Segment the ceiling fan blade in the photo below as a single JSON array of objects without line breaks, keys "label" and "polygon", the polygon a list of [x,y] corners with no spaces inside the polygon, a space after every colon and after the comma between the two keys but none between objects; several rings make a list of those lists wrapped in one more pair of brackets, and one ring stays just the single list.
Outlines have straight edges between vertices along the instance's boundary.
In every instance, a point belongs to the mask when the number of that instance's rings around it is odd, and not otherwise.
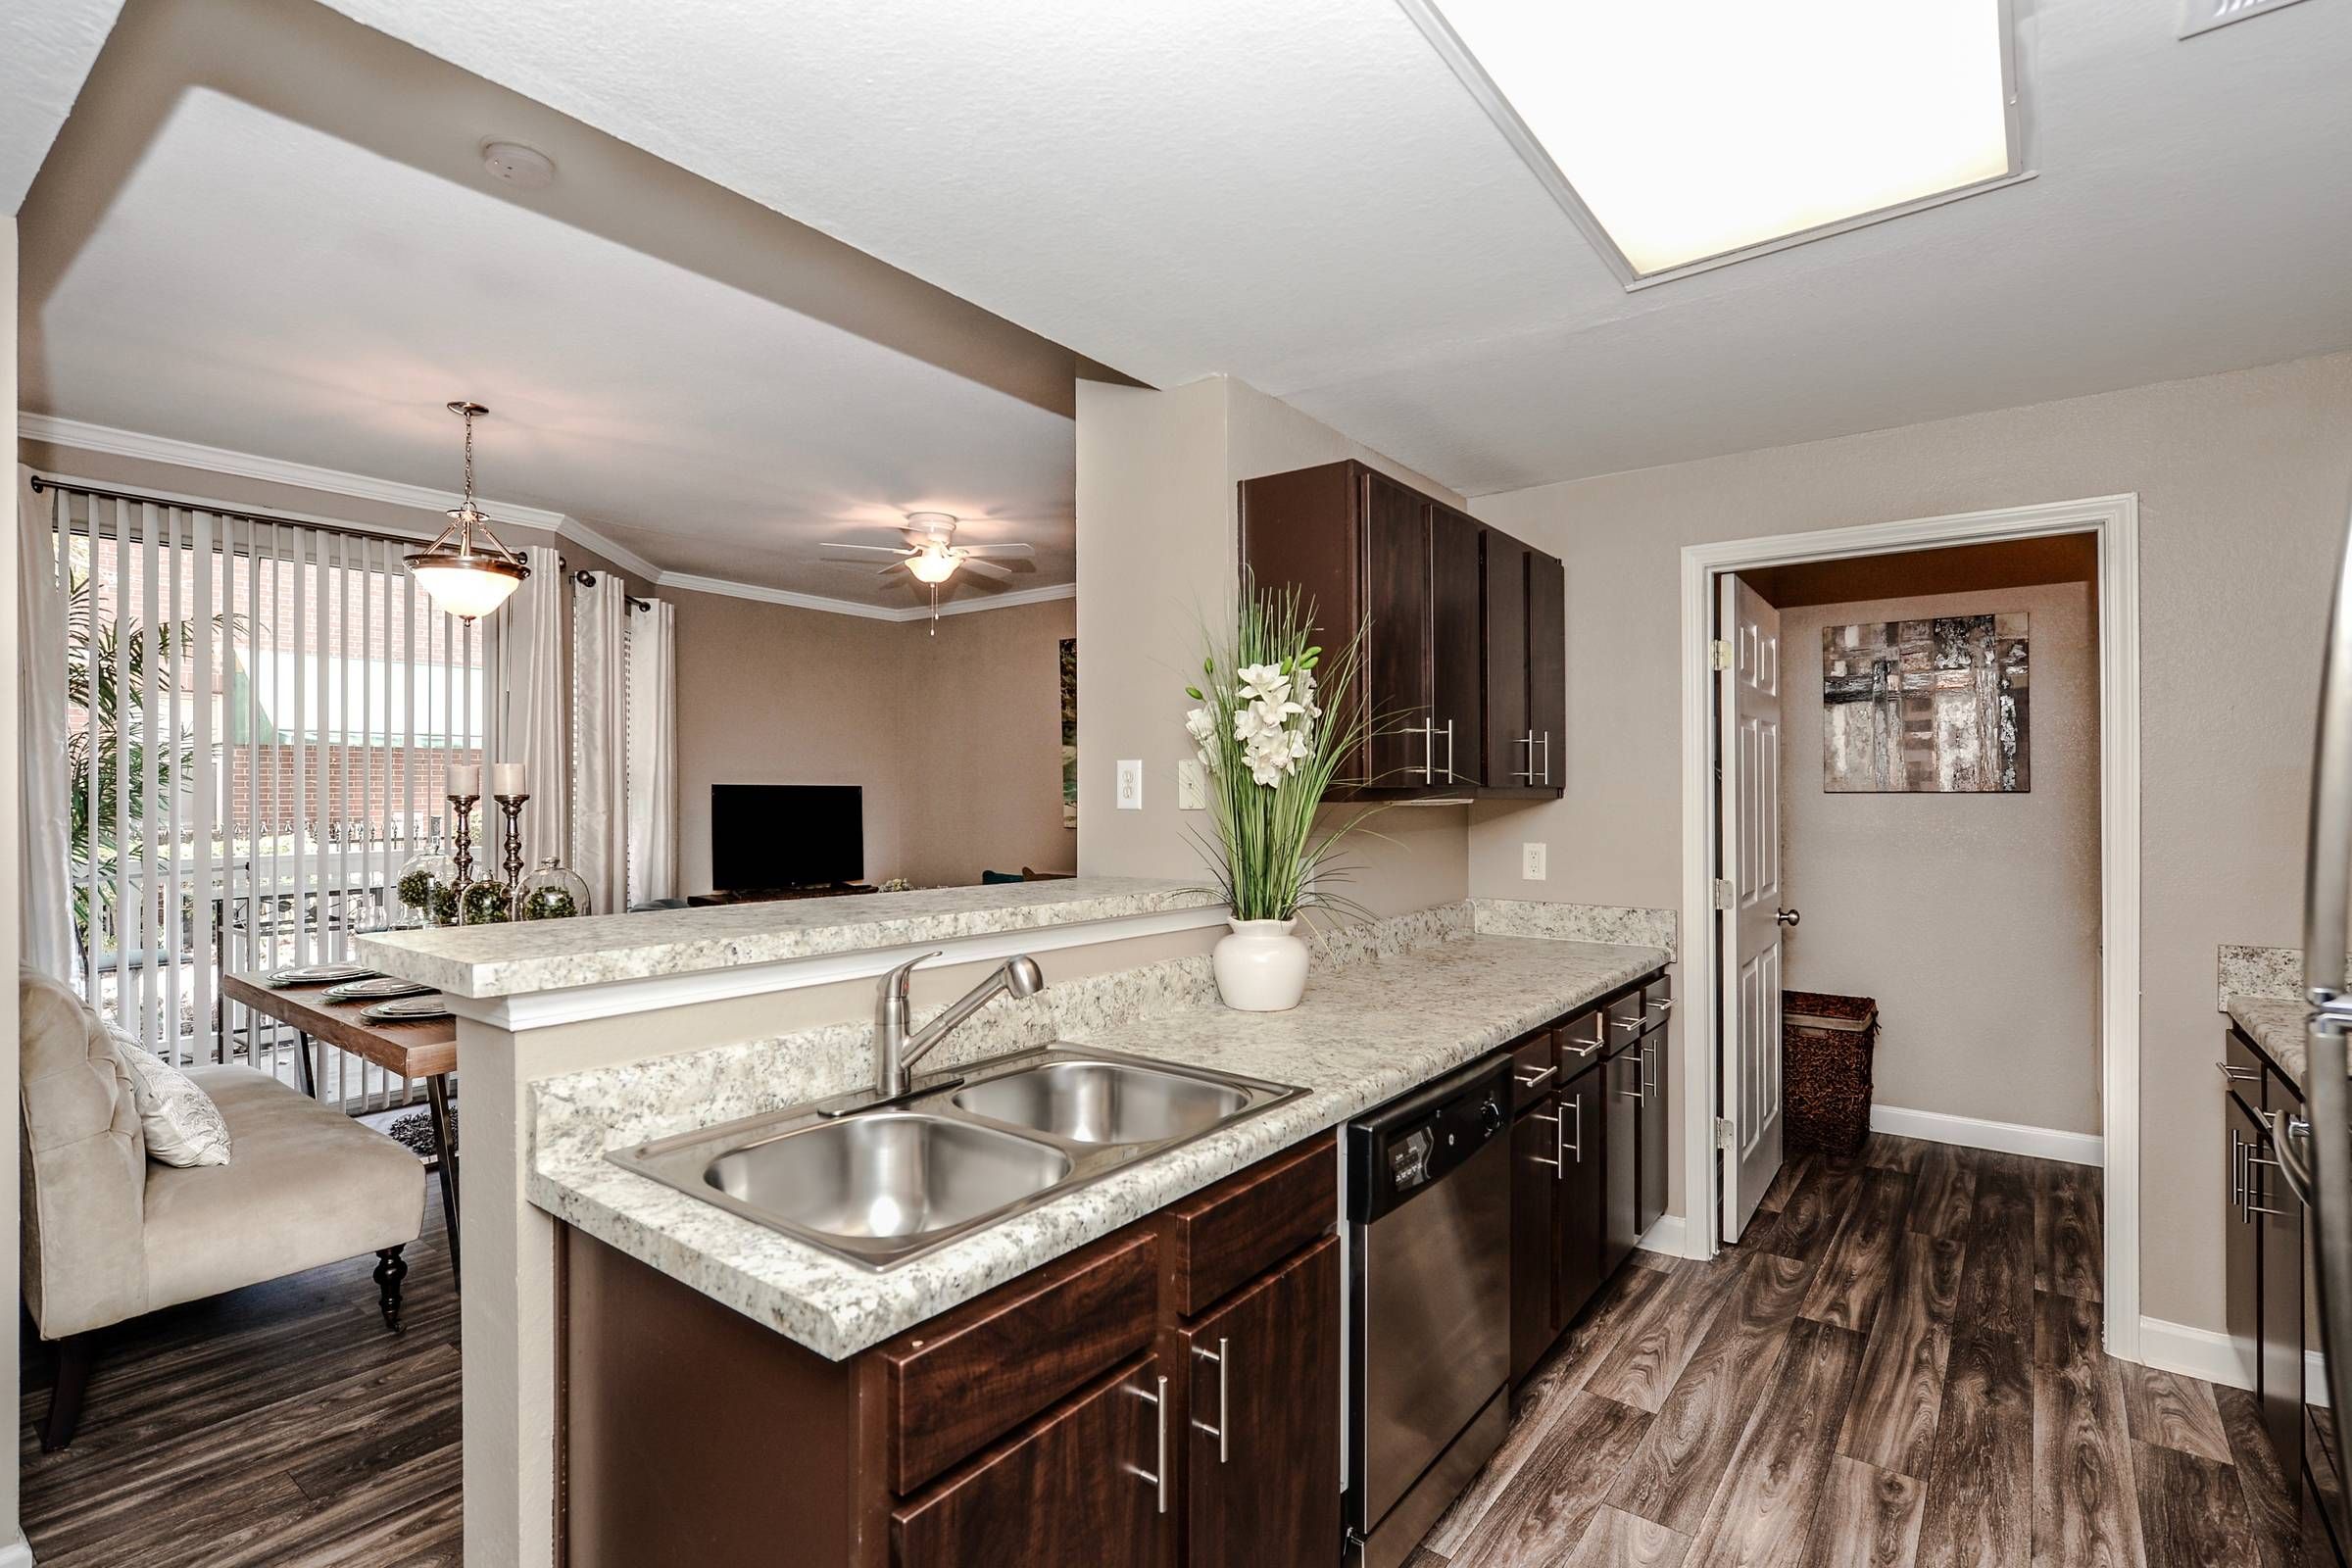
[{"label": "ceiling fan blade", "polygon": [[977,560],[967,556],[958,563],[962,569],[983,577],[999,581],[1009,580],[1012,574],[1007,568],[986,561]]},{"label": "ceiling fan blade", "polygon": [[848,559],[875,555],[885,555],[904,558],[908,552],[903,547],[890,547],[853,543],[844,541],[822,541],[817,547],[821,552],[840,553],[835,559]]},{"label": "ceiling fan blade", "polygon": [[888,577],[894,573],[907,567],[907,561],[902,560],[882,568],[876,575],[883,577]]},{"label": "ceiling fan blade", "polygon": [[956,547],[967,558],[989,558],[1021,560],[1032,559],[1036,553],[1030,544],[1013,542]]}]

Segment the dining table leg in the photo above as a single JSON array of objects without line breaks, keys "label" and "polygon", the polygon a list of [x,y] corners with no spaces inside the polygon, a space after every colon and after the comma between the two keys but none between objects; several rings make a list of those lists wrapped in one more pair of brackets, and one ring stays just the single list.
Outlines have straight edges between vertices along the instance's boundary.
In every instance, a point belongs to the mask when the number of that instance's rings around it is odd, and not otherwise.
[{"label": "dining table leg", "polygon": [[312,1036],[305,1032],[297,1031],[298,1043],[298,1076],[302,1092],[305,1096],[316,1099],[317,1095],[314,1071]]},{"label": "dining table leg", "polygon": [[458,1138],[448,1097],[448,1074],[432,1074],[425,1079],[432,1126],[440,1166],[442,1195],[454,1285],[458,1282],[460,1274],[460,1191]]}]

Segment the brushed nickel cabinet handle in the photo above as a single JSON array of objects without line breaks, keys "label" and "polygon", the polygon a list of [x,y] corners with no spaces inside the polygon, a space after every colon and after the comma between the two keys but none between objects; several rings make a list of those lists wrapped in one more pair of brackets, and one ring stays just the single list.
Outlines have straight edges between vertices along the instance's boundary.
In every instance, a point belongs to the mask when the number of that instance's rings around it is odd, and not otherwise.
[{"label": "brushed nickel cabinet handle", "polygon": [[2215,1062],[2216,1068],[2228,1079],[2233,1082],[2251,1081],[2259,1079],[2259,1072],[2225,1061]]},{"label": "brushed nickel cabinet handle", "polygon": [[1510,776],[1532,786],[1536,783],[1536,734],[1531,728],[1521,737],[1514,739],[1514,747],[1523,746],[1528,749],[1528,761],[1525,769],[1513,769]]},{"label": "brushed nickel cabinet handle", "polygon": [[1229,1432],[1230,1426],[1228,1385],[1228,1338],[1219,1337],[1215,1352],[1195,1346],[1195,1356],[1213,1362],[1217,1367],[1217,1391],[1219,1417],[1216,1425],[1212,1426],[1195,1417],[1192,1422],[1194,1427],[1217,1440],[1218,1463],[1225,1464],[1229,1456]]},{"label": "brushed nickel cabinet handle", "polygon": [[1168,1461],[1167,1399],[1168,1376],[1160,1375],[1155,1378],[1156,1393],[1131,1387],[1129,1391],[1155,1407],[1155,1471],[1148,1472],[1138,1469],[1134,1472],[1156,1490],[1156,1512],[1165,1515],[1169,1508],[1171,1473]]},{"label": "brushed nickel cabinet handle", "polygon": [[1538,1087],[1556,1074],[1559,1065],[1555,1062],[1531,1076],[1514,1075],[1515,1081],[1519,1087],[1529,1089]]}]

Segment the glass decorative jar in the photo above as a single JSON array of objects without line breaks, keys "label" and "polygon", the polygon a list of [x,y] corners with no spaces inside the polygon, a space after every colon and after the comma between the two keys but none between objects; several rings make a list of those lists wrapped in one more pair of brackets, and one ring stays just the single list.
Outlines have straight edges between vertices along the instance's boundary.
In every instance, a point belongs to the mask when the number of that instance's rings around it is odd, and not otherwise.
[{"label": "glass decorative jar", "polygon": [[564,918],[591,913],[589,890],[583,877],[563,866],[559,858],[550,858],[541,861],[536,868],[523,878],[515,901],[517,917],[526,920]]},{"label": "glass decorative jar", "polygon": [[514,917],[514,894],[505,883],[494,879],[482,878],[473,881],[458,891],[457,898],[460,924],[471,926],[510,922]]},{"label": "glass decorative jar", "polygon": [[457,870],[453,857],[437,852],[425,852],[412,858],[403,865],[394,887],[397,924],[403,928],[458,924]]}]

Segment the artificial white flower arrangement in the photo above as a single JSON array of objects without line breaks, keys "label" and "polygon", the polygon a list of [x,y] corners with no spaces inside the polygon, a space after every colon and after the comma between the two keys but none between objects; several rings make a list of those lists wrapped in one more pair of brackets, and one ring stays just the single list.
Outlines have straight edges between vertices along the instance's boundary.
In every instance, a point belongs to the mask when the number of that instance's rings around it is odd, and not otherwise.
[{"label": "artificial white flower arrangement", "polygon": [[[1363,636],[1359,627],[1334,656],[1311,642],[1315,609],[1292,589],[1260,591],[1250,585],[1237,602],[1229,634],[1212,634],[1200,684],[1185,688],[1196,704],[1185,719],[1205,771],[1216,844],[1200,843],[1238,920],[1290,920],[1303,906],[1318,906],[1355,914],[1359,906],[1318,884],[1346,879],[1329,858],[1367,812],[1317,832],[1315,816],[1340,768],[1360,750],[1367,733],[1357,677]],[[1318,696],[1327,688],[1341,711],[1327,712]]]}]

